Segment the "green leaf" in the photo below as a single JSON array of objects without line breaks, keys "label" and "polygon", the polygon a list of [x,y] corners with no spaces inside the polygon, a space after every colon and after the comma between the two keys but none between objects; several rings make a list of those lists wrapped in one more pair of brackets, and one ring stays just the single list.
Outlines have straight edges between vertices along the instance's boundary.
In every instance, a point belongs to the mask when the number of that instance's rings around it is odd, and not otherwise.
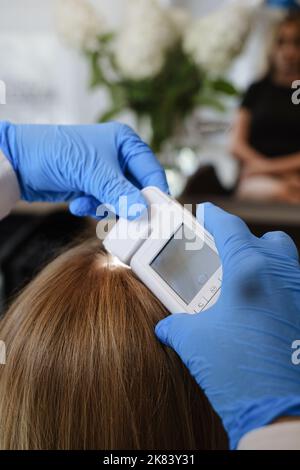
[{"label": "green leaf", "polygon": [[113,32],[108,32],[104,34],[98,36],[98,40],[100,44],[104,44],[108,45],[115,37],[115,33]]},{"label": "green leaf", "polygon": [[229,81],[223,78],[220,78],[215,80],[211,81],[211,88],[214,90],[227,95],[232,96],[238,96],[240,93],[234,85]]},{"label": "green leaf", "polygon": [[89,59],[90,69],[90,82],[89,84],[91,88],[95,87],[102,83],[102,72],[100,68],[98,63],[99,57],[99,53],[97,52],[89,52],[91,53],[87,53],[88,61]]},{"label": "green leaf", "polygon": [[226,108],[222,102],[215,97],[206,95],[199,95],[196,100],[196,103],[201,106],[211,107],[212,108],[220,112],[225,112]]}]

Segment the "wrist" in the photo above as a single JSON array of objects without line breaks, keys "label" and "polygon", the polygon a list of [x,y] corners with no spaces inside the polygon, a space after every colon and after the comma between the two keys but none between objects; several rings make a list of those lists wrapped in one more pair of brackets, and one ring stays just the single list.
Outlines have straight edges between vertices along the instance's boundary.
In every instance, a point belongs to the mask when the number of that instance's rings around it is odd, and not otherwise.
[{"label": "wrist", "polygon": [[20,198],[20,189],[17,178],[16,174],[8,159],[4,155],[0,147],[0,220],[6,216],[14,206]]},{"label": "wrist", "polygon": [[298,416],[282,416],[276,419],[271,423],[269,425],[271,426],[275,424],[289,422],[300,422],[300,416],[296,415]]},{"label": "wrist", "polygon": [[224,426],[229,436],[230,444],[230,449],[236,449],[238,443],[244,435],[253,430],[268,425],[274,424],[276,420],[285,417],[298,417],[300,420],[300,395],[290,395],[288,396],[280,397],[266,396],[262,398],[254,400],[242,400],[228,408],[221,414]]},{"label": "wrist", "polygon": [[281,422],[275,423],[269,426],[265,426],[259,429],[255,429],[244,435],[238,445],[238,450],[300,450],[300,420],[294,420],[296,421]]},{"label": "wrist", "polygon": [[1,150],[3,154],[10,163],[15,172],[17,172],[17,167],[15,159],[13,156],[13,148],[11,136],[10,134],[14,131],[13,126],[10,122],[6,121],[1,121],[0,124],[0,150]]}]

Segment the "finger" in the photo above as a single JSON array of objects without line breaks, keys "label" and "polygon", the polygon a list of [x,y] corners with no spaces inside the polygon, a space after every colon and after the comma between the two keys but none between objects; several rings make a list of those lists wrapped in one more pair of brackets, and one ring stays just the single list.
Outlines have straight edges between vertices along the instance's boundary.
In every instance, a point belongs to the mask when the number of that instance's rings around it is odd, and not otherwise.
[{"label": "finger", "polygon": [[197,208],[197,218],[201,224],[203,222],[205,227],[214,238],[218,250],[222,261],[229,249],[237,249],[247,240],[252,236],[251,232],[243,220],[238,217],[228,213],[220,208],[211,203],[199,204]]},{"label": "finger", "polygon": [[274,249],[279,253],[283,255],[286,255],[294,260],[299,261],[299,253],[297,248],[292,238],[286,233],[282,231],[272,231],[268,232],[260,238],[265,241]]},{"label": "finger", "polygon": [[70,203],[69,208],[70,211],[73,215],[81,217],[84,216],[89,216],[96,217],[96,214],[97,208],[100,204],[100,202],[95,198],[91,196],[82,196],[75,199]]},{"label": "finger", "polygon": [[158,339],[164,344],[172,348],[180,355],[181,349],[182,340],[189,330],[189,327],[193,325],[192,322],[194,315],[186,314],[173,314],[163,319],[156,325],[155,329],[155,333]]},{"label": "finger", "polygon": [[121,151],[120,163],[123,173],[128,172],[135,180],[141,188],[149,186],[156,186],[164,192],[168,193],[169,189],[166,178],[165,172],[161,165],[147,144],[128,126],[121,126],[118,135],[119,143],[119,147]]},{"label": "finger", "polygon": [[155,332],[158,339],[165,345],[172,348],[176,352],[198,384],[205,391],[208,382],[204,379],[207,377],[207,367],[209,363],[205,358],[212,354],[215,347],[211,333],[214,328],[211,318],[211,311],[197,314],[174,314],[167,317],[162,320],[156,325]]},{"label": "finger", "polygon": [[104,204],[108,204],[111,209],[119,216],[131,220],[138,218],[148,208],[147,202],[139,189],[138,189],[124,177],[118,176],[107,180],[105,185],[101,190],[101,199]]},{"label": "finger", "polygon": [[88,216],[92,217],[98,221],[104,220],[105,219],[109,219],[111,215],[109,208],[99,202],[98,200],[91,196],[82,196],[75,199],[70,203],[69,208],[70,212],[74,215],[79,217]]}]

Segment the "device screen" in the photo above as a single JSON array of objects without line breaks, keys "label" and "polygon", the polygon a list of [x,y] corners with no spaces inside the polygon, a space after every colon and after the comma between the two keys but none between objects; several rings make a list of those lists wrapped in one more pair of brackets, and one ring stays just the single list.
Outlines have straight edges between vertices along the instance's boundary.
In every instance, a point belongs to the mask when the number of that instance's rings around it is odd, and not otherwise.
[{"label": "device screen", "polygon": [[[177,294],[186,304],[189,304],[220,266],[220,260],[216,252],[209,247],[206,243],[202,243],[199,237],[191,230],[186,226],[181,226],[154,259],[150,265],[153,269]],[[196,249],[188,249],[190,243],[196,239],[198,239],[200,248]],[[181,232],[179,237],[179,230]]]}]

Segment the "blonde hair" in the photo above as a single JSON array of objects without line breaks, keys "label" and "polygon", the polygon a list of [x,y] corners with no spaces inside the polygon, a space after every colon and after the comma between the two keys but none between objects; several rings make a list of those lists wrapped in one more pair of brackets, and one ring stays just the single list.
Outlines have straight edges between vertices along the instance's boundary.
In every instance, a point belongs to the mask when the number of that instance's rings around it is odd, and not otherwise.
[{"label": "blonde hair", "polygon": [[129,269],[113,264],[111,258],[100,249],[98,241],[85,243],[66,252],[46,267],[13,304],[0,323],[0,338],[5,341],[7,349],[7,364],[0,367],[0,449],[213,449],[226,447],[226,437],[220,422],[205,397],[175,353],[158,342],[154,335],[154,325],[168,313],[159,302]]}]

